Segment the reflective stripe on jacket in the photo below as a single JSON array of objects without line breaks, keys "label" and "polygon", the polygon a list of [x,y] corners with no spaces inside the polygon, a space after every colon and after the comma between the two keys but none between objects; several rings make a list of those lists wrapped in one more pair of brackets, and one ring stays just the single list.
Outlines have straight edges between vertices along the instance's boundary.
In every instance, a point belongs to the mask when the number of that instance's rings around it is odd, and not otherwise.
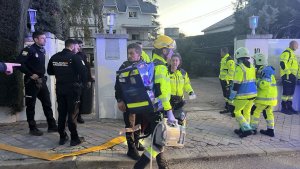
[{"label": "reflective stripe on jacket", "polygon": [[246,99],[253,98],[257,96],[256,78],[256,74],[255,69],[252,64],[250,67],[251,68],[246,67],[243,63],[241,63],[236,66],[234,77],[233,79],[233,83],[240,84],[240,86],[235,99]]},{"label": "reflective stripe on jacket", "polygon": [[[167,66],[167,62],[160,56],[154,53],[153,56],[153,61],[155,65],[154,72],[155,70],[154,82],[156,87],[157,88],[155,89],[160,91],[155,91],[156,94],[159,93],[158,98],[161,100],[164,110],[168,110],[172,109],[172,107],[170,103],[171,90],[169,73],[168,70]],[[164,64],[157,64],[155,63],[160,62]]]}]

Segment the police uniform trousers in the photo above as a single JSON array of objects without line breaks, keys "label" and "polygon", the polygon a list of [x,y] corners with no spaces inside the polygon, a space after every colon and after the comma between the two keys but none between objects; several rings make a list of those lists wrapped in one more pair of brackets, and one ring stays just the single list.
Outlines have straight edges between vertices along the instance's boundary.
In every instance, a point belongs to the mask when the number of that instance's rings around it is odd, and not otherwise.
[{"label": "police uniform trousers", "polygon": [[35,114],[35,110],[36,98],[38,98],[41,102],[45,116],[47,120],[48,126],[48,128],[54,127],[57,125],[53,116],[53,112],[51,107],[50,94],[46,84],[46,77],[42,77],[39,84],[36,80],[34,80],[27,76],[24,77],[25,91],[25,99],[26,111],[27,121],[29,124],[29,128],[32,129],[36,128],[36,123],[34,118]]},{"label": "police uniform trousers", "polygon": [[225,104],[225,109],[232,113],[233,113],[234,109],[234,106],[228,103],[228,99],[227,98],[229,97],[230,93],[230,89],[229,85],[228,85],[226,80],[221,80],[220,78],[220,82],[222,89],[223,95],[226,105]]},{"label": "police uniform trousers", "polygon": [[292,97],[293,97],[296,85],[296,77],[292,75],[291,77],[290,75],[288,80],[286,75],[283,76],[282,76],[283,92],[282,97],[282,101],[292,101]]},{"label": "police uniform trousers", "polygon": [[[151,152],[151,147],[146,148],[146,149],[143,153],[140,159],[135,163],[134,168],[135,169],[144,169],[150,162],[150,158],[155,158],[159,169],[166,169],[168,168],[168,164],[165,158],[164,157],[164,152],[163,154],[164,148],[164,147],[155,143],[155,140],[154,138],[152,150]],[[166,112],[154,112],[156,113],[151,113],[144,115],[145,119],[147,119],[149,123],[147,127],[144,132],[146,134],[144,135],[150,134],[155,138],[155,135],[153,136],[154,133],[153,133],[156,126],[162,119],[165,113]],[[152,151],[152,155],[151,153]]]},{"label": "police uniform trousers", "polygon": [[58,114],[59,112],[58,121],[58,131],[61,137],[64,137],[66,133],[65,134],[66,119],[67,121],[68,126],[70,133],[71,131],[71,140],[74,140],[79,139],[77,129],[77,120],[79,109],[79,103],[81,91],[81,89],[75,89],[73,85],[61,85],[57,84],[56,89],[58,108]]}]

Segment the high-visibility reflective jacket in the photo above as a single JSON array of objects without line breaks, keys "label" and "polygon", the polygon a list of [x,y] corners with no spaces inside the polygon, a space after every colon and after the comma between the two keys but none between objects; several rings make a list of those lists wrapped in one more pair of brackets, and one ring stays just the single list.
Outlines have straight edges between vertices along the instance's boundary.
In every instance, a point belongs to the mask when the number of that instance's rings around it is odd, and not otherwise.
[{"label": "high-visibility reflective jacket", "polygon": [[284,70],[281,65],[280,68],[280,76],[292,74],[296,76],[297,76],[298,67],[298,63],[297,58],[293,50],[289,48],[287,48],[280,56],[280,63],[281,61],[284,65]]},{"label": "high-visibility reflective jacket", "polygon": [[241,63],[236,66],[234,77],[233,80],[234,85],[237,84],[241,85],[240,86],[237,92],[235,99],[248,99],[253,98],[257,96],[256,77],[256,73],[255,69],[253,65],[250,66],[250,68],[246,67],[243,63]]},{"label": "high-visibility reflective jacket", "polygon": [[170,77],[171,91],[171,95],[179,96],[183,96],[184,92],[184,91],[188,93],[193,92],[192,86],[191,86],[189,77],[188,76],[187,72],[184,71],[186,70],[180,69],[179,69],[174,72],[171,72],[170,70]]},{"label": "high-visibility reflective jacket", "polygon": [[151,61],[150,58],[146,52],[142,50],[142,52],[141,56],[143,60],[147,63],[149,63]]},{"label": "high-visibility reflective jacket", "polygon": [[235,63],[232,57],[228,54],[227,54],[221,59],[220,66],[220,70],[219,79],[229,81],[233,80],[234,73],[235,69]]},{"label": "high-visibility reflective jacket", "polygon": [[299,60],[298,69],[298,74],[297,77],[298,75],[298,80],[300,80],[300,62]]},{"label": "high-visibility reflective jacket", "polygon": [[155,71],[154,81],[155,85],[155,93],[161,101],[163,106],[164,110],[168,110],[172,109],[172,107],[170,103],[171,89],[170,82],[169,71],[168,73],[167,63],[164,58],[154,53],[153,56],[153,61],[155,65],[154,71]]},{"label": "high-visibility reflective jacket", "polygon": [[[262,104],[265,105],[276,106],[277,104],[277,95],[278,95],[277,91],[276,80],[274,74],[273,76],[272,74],[271,79],[262,79],[259,75],[257,78],[257,96],[255,102],[256,103]],[[263,66],[257,71],[261,71],[264,67]]]}]

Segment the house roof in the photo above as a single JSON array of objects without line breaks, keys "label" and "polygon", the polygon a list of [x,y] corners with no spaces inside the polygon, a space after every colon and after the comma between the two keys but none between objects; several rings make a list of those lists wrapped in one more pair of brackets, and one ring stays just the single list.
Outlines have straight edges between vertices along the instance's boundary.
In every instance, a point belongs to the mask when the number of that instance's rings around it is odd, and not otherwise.
[{"label": "house roof", "polygon": [[146,14],[156,14],[157,12],[157,7],[153,4],[149,2],[142,0],[104,0],[103,3],[103,7],[116,7],[118,11],[118,12],[122,13],[126,12],[129,7],[135,7],[140,8],[141,13]]},{"label": "house roof", "polygon": [[216,29],[221,28],[232,25],[236,22],[235,21],[234,15],[231,15],[226,18],[210,26],[203,30],[202,31],[202,32],[206,32],[211,31]]}]

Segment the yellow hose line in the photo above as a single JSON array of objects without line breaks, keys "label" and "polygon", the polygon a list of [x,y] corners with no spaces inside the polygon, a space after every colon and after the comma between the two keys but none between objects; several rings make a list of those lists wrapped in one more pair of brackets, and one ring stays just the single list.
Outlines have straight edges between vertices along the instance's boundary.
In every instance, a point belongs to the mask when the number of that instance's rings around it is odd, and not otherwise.
[{"label": "yellow hose line", "polygon": [[0,149],[13,152],[16,153],[33,157],[46,160],[52,161],[60,159],[66,157],[75,156],[84,154],[101,150],[104,150],[114,146],[122,143],[126,141],[126,139],[124,136],[120,136],[115,138],[114,138],[107,142],[101,145],[92,147],[74,152],[68,153],[68,154],[48,153],[40,151],[33,150],[16,147],[5,144],[0,144]]}]

